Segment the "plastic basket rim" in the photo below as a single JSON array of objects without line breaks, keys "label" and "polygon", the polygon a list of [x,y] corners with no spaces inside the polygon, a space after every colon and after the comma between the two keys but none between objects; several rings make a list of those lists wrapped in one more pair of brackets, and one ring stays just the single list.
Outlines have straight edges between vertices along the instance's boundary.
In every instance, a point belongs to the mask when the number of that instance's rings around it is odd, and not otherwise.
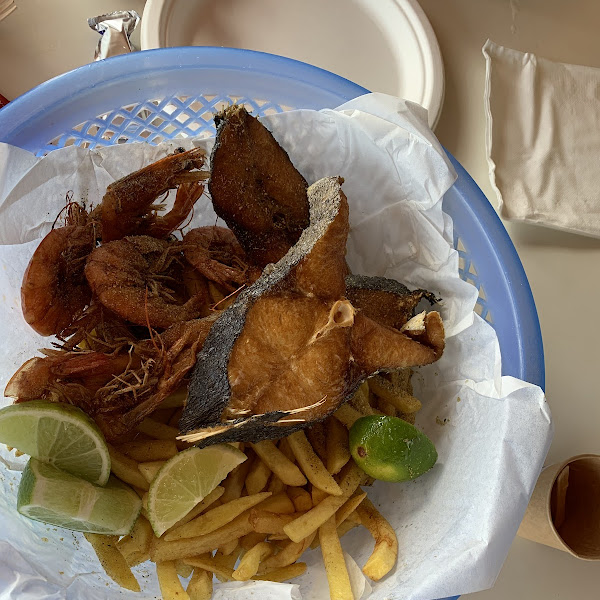
[{"label": "plastic basket rim", "polygon": [[[10,123],[19,125],[25,121],[23,115],[38,113],[44,102],[51,106],[65,97],[65,90],[86,90],[104,79],[98,75],[117,77],[122,71],[119,67],[126,64],[128,70],[153,72],[179,69],[183,67],[212,69],[227,68],[234,70],[246,69],[269,74],[279,78],[300,81],[350,99],[370,91],[365,88],[341,76],[316,66],[279,55],[244,49],[209,46],[184,46],[140,51],[93,62],[57,76],[28,91],[0,110],[0,142],[11,136],[19,132]],[[501,266],[511,303],[509,309],[521,330],[518,338],[519,372],[510,374],[544,388],[545,378],[541,330],[532,292],[521,261],[509,235],[493,207],[469,174],[447,150],[459,176],[454,186],[468,199],[468,210],[475,219],[487,222],[486,234],[493,242],[494,258]],[[506,274],[506,267],[511,265],[510,279]],[[525,331],[529,339],[524,341]],[[528,355],[533,351],[535,357]]]}]

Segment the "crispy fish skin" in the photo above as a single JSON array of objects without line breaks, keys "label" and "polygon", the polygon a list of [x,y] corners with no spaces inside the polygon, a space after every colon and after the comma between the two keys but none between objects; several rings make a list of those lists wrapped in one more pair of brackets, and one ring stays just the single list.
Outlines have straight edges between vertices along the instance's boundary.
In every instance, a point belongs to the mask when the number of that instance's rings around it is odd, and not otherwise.
[{"label": "crispy fish skin", "polygon": [[309,223],[309,209],[307,195],[307,183],[293,165],[285,152],[267,129],[241,106],[233,105],[215,117],[217,136],[211,159],[211,174],[209,189],[215,211],[229,226],[253,263],[261,267],[279,261],[297,241]]},{"label": "crispy fish skin", "polygon": [[403,284],[395,280],[383,277],[359,275],[348,275],[345,280],[346,288],[346,296],[362,314],[382,325],[396,329],[401,329],[414,314],[414,310],[424,297],[432,306],[439,301],[432,292],[421,289],[411,291]]}]

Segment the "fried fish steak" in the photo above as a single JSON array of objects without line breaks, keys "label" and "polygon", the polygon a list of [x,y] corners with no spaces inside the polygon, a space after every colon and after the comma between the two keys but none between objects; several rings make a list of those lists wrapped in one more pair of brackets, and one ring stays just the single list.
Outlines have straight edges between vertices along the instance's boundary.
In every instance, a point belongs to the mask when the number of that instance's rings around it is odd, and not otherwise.
[{"label": "fried fish steak", "polygon": [[215,116],[217,135],[211,158],[211,174],[209,189],[215,211],[228,225],[254,264],[261,267],[279,261],[296,242],[309,223],[309,209],[307,195],[307,183],[269,131],[243,107],[234,105]]},{"label": "fried fish steak", "polygon": [[352,302],[353,306],[365,315],[380,324],[395,329],[401,329],[414,314],[415,309],[422,299],[427,299],[432,306],[439,301],[432,292],[421,289],[410,291],[406,286],[395,280],[382,277],[359,275],[348,275],[345,280],[346,286],[346,297]]},{"label": "fried fish steak", "polygon": [[188,398],[180,423],[182,438],[202,446],[220,442],[274,439],[287,435],[329,415],[351,396],[362,381],[379,370],[427,364],[440,357],[444,346],[443,324],[438,313],[430,313],[406,333],[378,323],[355,308],[345,296],[345,248],[349,229],[347,200],[341,189],[341,179],[330,176],[309,187],[310,225],[281,261],[266,268],[260,278],[242,293],[237,299],[215,322],[200,352],[191,380]]}]

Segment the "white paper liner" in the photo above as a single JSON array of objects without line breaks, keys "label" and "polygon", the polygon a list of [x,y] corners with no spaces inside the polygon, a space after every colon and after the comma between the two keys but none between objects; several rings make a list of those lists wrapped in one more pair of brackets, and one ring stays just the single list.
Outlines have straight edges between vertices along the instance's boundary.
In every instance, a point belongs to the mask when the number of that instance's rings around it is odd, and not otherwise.
[{"label": "white paper liner", "polygon": [[[458,277],[458,255],[452,246],[452,221],[442,210],[441,199],[456,177],[440,145],[428,127],[425,110],[414,104],[380,94],[368,94],[332,110],[315,111],[303,110],[270,116],[263,120],[310,183],[323,176],[342,175],[351,210],[348,261],[354,273],[392,277],[412,287],[424,287],[444,298],[441,310],[447,333],[447,348],[441,360],[415,374],[415,393],[424,403],[416,423],[435,443],[440,457],[434,469],[416,481],[396,484],[378,482],[367,492],[398,532],[399,558],[395,571],[363,593],[374,600],[427,600],[480,590],[493,584],[516,532],[551,441],[552,430],[550,414],[541,389],[509,377],[502,377],[499,347],[494,329],[473,312],[478,290]],[[20,281],[31,254],[64,205],[66,192],[72,190],[74,199],[97,205],[108,183],[182,146],[191,148],[193,141],[180,140],[155,146],[131,144],[91,150],[74,147],[58,150],[40,160],[21,150],[0,144],[0,309],[0,385],[4,386],[16,368],[51,340],[38,337],[23,321],[20,310]],[[141,596],[118,588],[103,573],[90,547],[80,535],[27,520],[15,511],[19,474],[0,467],[0,600],[32,598],[140,599],[154,597],[158,590],[152,564],[135,568],[143,588]],[[281,598],[313,600],[329,597],[319,550],[307,553],[308,573],[290,584],[262,583],[215,585],[215,598],[238,600]],[[362,567],[372,550],[373,542],[366,530],[358,527],[343,538],[344,549]],[[214,224],[216,217],[207,199],[200,200],[192,225]],[[0,458],[9,466],[18,468],[25,462],[1,449]],[[212,140],[196,143],[210,149]]]}]

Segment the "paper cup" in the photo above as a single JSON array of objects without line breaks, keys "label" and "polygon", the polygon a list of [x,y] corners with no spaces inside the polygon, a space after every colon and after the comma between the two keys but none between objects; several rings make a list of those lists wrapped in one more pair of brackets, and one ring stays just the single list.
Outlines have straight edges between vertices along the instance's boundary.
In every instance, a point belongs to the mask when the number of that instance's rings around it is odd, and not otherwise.
[{"label": "paper cup", "polygon": [[578,558],[585,560],[600,560],[600,455],[586,454],[570,458],[562,463],[549,466],[542,471],[518,532],[518,536],[568,552]]}]

